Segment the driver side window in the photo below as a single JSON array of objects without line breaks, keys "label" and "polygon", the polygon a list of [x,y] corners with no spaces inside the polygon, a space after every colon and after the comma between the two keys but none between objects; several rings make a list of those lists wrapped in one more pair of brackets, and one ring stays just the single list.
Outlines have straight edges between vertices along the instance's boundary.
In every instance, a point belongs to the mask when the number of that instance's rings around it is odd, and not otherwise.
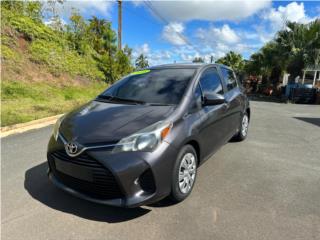
[{"label": "driver side window", "polygon": [[219,94],[223,95],[224,94],[223,89],[221,82],[220,76],[215,68],[209,68],[203,72],[199,82],[200,82],[201,87],[203,94]]}]

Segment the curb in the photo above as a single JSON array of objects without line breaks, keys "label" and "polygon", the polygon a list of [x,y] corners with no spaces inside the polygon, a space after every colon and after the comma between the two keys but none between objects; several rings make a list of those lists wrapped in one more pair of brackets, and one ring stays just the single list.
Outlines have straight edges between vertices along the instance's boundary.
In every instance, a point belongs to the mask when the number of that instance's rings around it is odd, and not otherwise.
[{"label": "curb", "polygon": [[57,115],[40,119],[39,119],[24,123],[12,125],[11,126],[1,127],[1,131],[0,136],[1,138],[14,134],[21,133],[34,129],[36,129],[48,126],[55,123],[57,119],[61,117],[64,114],[61,114]]}]

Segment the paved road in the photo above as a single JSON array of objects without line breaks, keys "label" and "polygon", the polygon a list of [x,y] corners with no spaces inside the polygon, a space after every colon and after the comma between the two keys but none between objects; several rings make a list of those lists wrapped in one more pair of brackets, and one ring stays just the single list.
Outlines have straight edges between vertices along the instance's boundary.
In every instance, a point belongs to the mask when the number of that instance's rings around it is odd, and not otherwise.
[{"label": "paved road", "polygon": [[1,179],[2,183],[2,239],[116,239],[232,239],[320,239],[320,106],[293,105],[259,102],[252,102],[252,122],[248,139],[243,143],[228,143],[213,157],[200,167],[197,182],[192,194],[187,200],[177,205],[171,205],[165,201],[155,205],[134,209],[122,209],[93,204],[70,196],[57,189],[49,183],[45,173],[46,169],[45,157],[47,140],[51,132],[51,127],[36,130],[2,139]]}]

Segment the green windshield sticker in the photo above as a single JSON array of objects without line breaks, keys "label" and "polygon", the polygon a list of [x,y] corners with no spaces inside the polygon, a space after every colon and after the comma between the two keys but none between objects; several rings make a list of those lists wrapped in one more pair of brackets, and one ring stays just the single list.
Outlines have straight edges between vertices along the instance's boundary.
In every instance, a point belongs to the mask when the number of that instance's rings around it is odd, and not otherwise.
[{"label": "green windshield sticker", "polygon": [[151,71],[147,69],[147,70],[136,71],[136,72],[131,73],[131,75],[145,74],[146,73],[150,72]]}]

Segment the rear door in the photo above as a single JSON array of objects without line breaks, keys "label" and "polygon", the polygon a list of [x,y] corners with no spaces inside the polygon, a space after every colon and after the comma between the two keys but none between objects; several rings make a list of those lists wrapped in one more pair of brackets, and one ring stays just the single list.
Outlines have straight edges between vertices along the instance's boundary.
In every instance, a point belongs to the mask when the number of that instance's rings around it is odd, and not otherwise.
[{"label": "rear door", "polygon": [[226,136],[227,137],[226,141],[228,141],[237,131],[240,125],[240,121],[243,107],[242,105],[243,105],[242,93],[235,75],[233,71],[231,69],[224,67],[220,67],[222,77],[224,82],[225,88],[225,92],[224,96],[226,100],[227,104],[226,123],[227,121],[228,128],[228,132]]}]

